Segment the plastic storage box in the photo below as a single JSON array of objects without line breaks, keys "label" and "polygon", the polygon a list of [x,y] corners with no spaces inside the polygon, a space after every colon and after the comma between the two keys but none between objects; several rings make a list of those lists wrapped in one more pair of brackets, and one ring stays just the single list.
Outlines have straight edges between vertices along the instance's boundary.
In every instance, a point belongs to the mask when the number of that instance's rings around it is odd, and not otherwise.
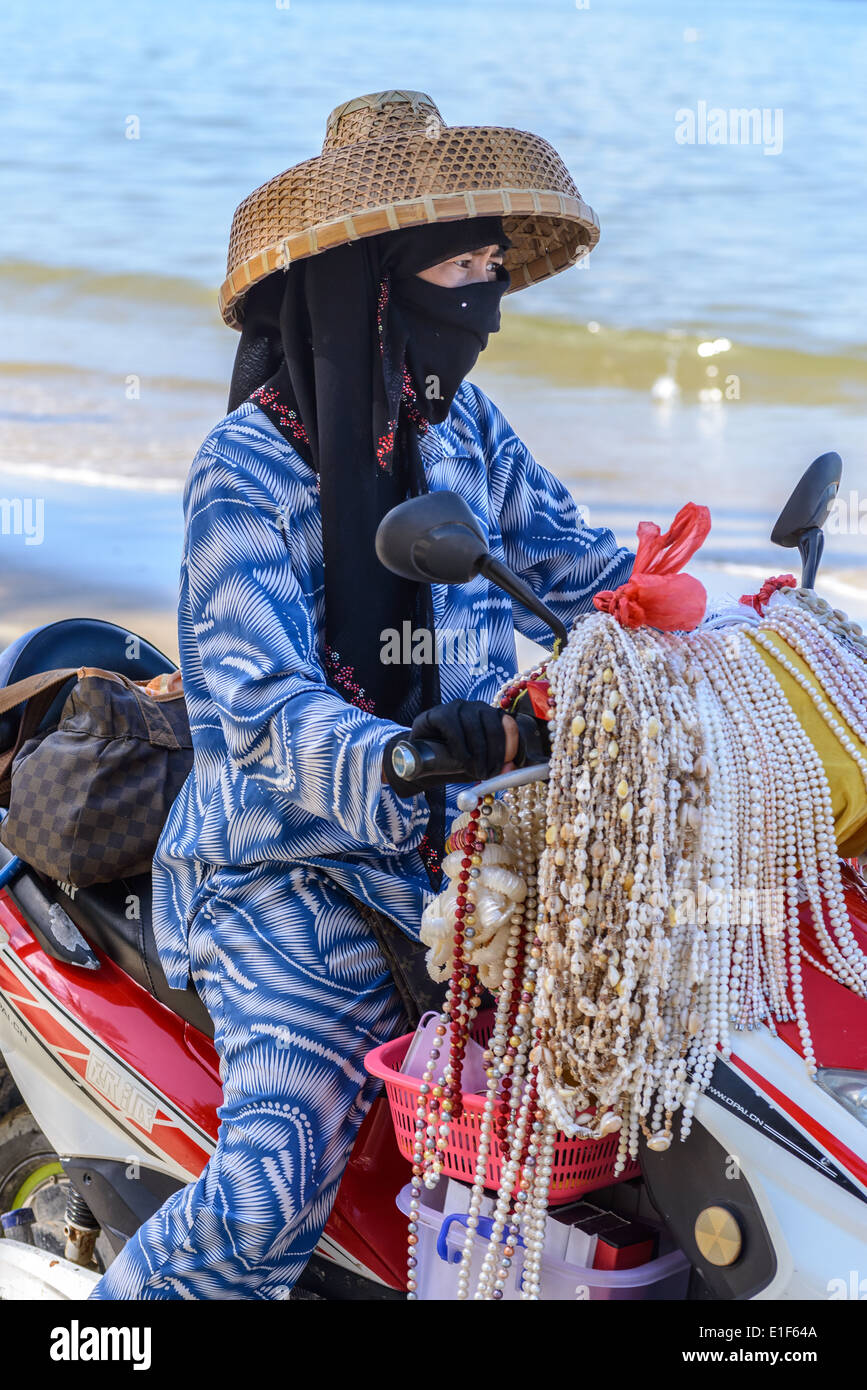
[{"label": "plastic storage box", "polygon": [[[540,1299],[556,1301],[642,1300],[682,1300],[686,1295],[690,1263],[680,1251],[673,1251],[636,1268],[624,1270],[604,1270],[572,1265],[543,1253]],[[418,1218],[417,1270],[417,1297],[422,1300],[455,1300],[457,1288],[457,1272],[466,1233],[466,1217],[461,1213],[445,1213],[423,1203]],[[475,1240],[470,1286],[471,1294],[488,1246],[485,1230],[490,1230],[490,1221],[482,1216]],[[503,1295],[504,1300],[519,1301],[523,1266],[523,1248],[518,1247]],[[398,1195],[397,1207],[408,1216],[411,1188],[408,1184]],[[444,1196],[445,1182],[426,1197],[433,1202]]]}]

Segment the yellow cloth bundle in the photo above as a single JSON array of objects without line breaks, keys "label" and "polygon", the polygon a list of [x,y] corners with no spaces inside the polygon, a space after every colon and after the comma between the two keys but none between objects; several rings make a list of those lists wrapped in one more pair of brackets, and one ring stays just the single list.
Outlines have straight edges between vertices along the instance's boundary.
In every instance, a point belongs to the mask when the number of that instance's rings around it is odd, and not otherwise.
[{"label": "yellow cloth bundle", "polygon": [[[854,759],[848,754],[815,706],[809,695],[797,681],[767,649],[756,643],[756,647],[768,665],[820,757],[829,783],[839,852],[844,857],[854,857],[867,851],[867,793],[861,771]],[[867,759],[867,745],[860,731],[852,727],[832,700],[812,669],[787,641],[775,633],[769,636],[785,661],[789,661],[821,692],[863,757]]]}]

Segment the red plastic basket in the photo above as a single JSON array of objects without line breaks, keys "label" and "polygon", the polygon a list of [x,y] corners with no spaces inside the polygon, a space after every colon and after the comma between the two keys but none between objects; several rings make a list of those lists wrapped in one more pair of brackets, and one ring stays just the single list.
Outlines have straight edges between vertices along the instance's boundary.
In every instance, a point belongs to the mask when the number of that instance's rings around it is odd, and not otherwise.
[{"label": "red plastic basket", "polygon": [[[620,1136],[616,1132],[601,1139],[591,1140],[559,1136],[555,1146],[548,1205],[565,1204],[584,1194],[637,1176],[640,1170],[637,1162],[629,1162],[616,1178],[613,1172]],[[372,1075],[384,1081],[399,1149],[405,1158],[412,1161],[421,1080],[402,1073],[400,1069],[414,1035],[409,1033],[369,1052],[364,1059],[365,1068]],[[448,1148],[442,1156],[444,1174],[467,1183],[473,1183],[484,1108],[484,1097],[463,1092],[463,1117],[450,1123]],[[496,1136],[492,1136],[491,1150],[486,1167],[485,1187],[499,1189],[503,1156]],[[492,1027],[492,1015],[481,1015],[472,1031],[475,1041],[486,1043]]]}]

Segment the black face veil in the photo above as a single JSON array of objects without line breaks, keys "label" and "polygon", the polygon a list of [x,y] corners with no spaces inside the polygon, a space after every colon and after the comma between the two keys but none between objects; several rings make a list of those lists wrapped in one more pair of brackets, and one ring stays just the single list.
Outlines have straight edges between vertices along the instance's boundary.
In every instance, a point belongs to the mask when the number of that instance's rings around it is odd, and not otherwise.
[{"label": "black face veil", "polygon": [[[401,633],[405,622],[434,634],[431,590],[387,572],[375,556],[374,537],[383,515],[400,502],[427,489],[418,441],[430,424],[445,420],[456,390],[499,325],[499,303],[510,279],[502,268],[495,280],[450,290],[418,278],[417,272],[459,253],[490,245],[508,245],[500,218],[481,218],[393,232],[367,239],[295,263],[284,276],[273,275],[250,290],[228,406],[233,409],[250,395],[318,475],[323,535],[325,610],[324,664],[329,682],[349,701],[378,716],[404,725],[440,699],[438,665],[390,664],[382,660],[389,632]],[[438,856],[442,851],[444,798],[431,792],[428,845]]]}]

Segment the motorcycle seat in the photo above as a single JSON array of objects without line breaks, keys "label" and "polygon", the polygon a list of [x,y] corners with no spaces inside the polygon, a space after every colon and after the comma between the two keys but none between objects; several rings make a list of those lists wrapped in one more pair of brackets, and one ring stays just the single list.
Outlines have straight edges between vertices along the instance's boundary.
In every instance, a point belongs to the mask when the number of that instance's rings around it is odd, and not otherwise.
[{"label": "motorcycle seat", "polygon": [[[176,669],[176,664],[145,639],[116,624],[100,619],[82,617],[64,619],[38,626],[19,636],[0,653],[0,688],[39,672],[65,667],[87,665],[119,672],[133,679],[144,679]],[[12,746],[17,732],[20,706],[0,716],[0,752]],[[70,677],[58,693],[40,722],[40,728],[47,728],[56,723],[74,678]]]},{"label": "motorcycle seat", "polygon": [[[213,1024],[193,986],[181,991],[169,987],[160,963],[153,933],[150,873],[82,889],[68,890],[54,880],[29,869],[46,893],[62,906],[88,941],[169,1009],[207,1035],[213,1037]],[[29,630],[0,652],[0,688],[35,673],[56,668],[87,665],[120,672],[133,679],[145,679],[177,669],[175,663],[145,639],[110,621],[84,617],[58,620]],[[74,677],[69,677],[40,721],[39,728],[48,728],[57,722]],[[14,744],[20,713],[14,709],[0,717],[0,751]]]},{"label": "motorcycle seat", "polygon": [[103,953],[161,1003],[207,1036],[213,1038],[213,1023],[200,997],[190,983],[186,990],[173,989],[168,984],[158,956],[153,929],[151,874],[145,873],[107,883],[95,884],[82,889],[62,886],[40,874],[40,881],[62,906],[91,945]]}]

